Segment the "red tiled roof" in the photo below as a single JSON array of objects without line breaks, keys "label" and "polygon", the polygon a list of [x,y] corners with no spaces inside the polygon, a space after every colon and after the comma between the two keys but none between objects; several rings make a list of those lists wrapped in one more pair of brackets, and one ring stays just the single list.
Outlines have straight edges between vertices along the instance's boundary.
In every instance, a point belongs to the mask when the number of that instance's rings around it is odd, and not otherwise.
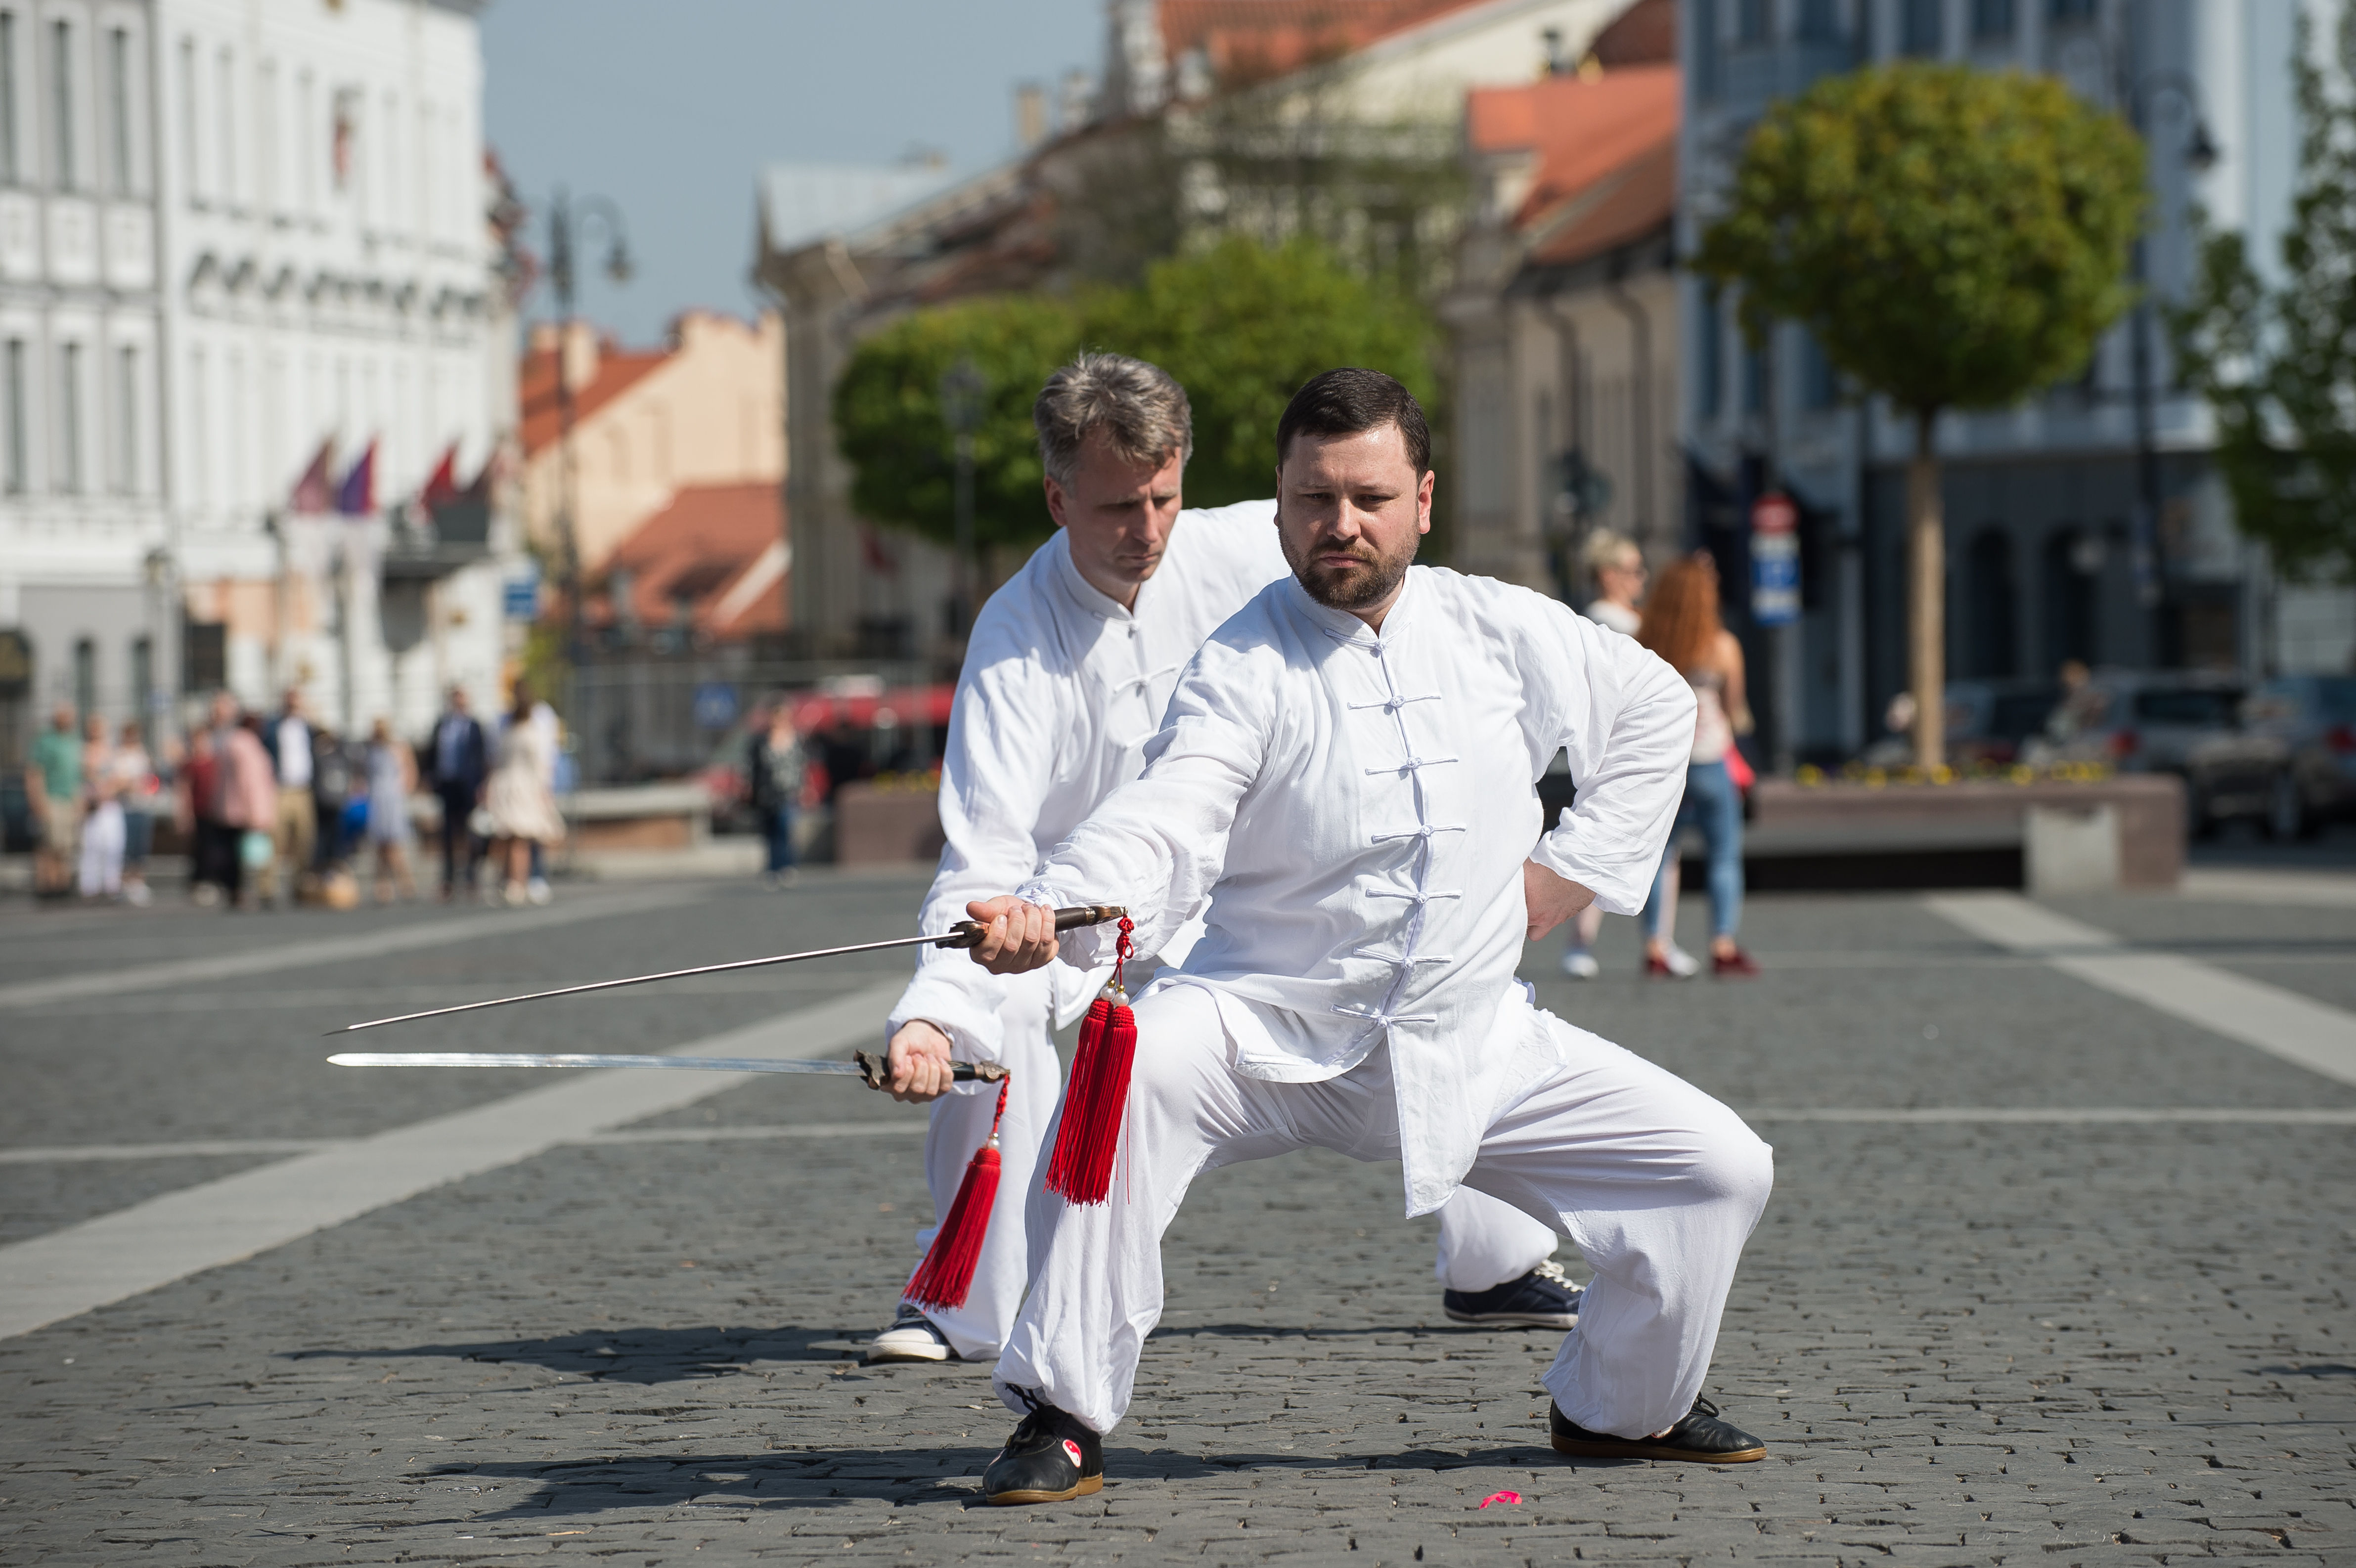
[{"label": "red tiled roof", "polygon": [[[560,434],[561,413],[558,396],[559,350],[552,347],[529,349],[519,368],[520,434],[528,456],[554,443]],[[609,342],[601,345],[596,373],[586,385],[574,389],[574,417],[576,424],[669,359],[671,350],[620,351]]]},{"label": "red tiled roof", "polygon": [[1362,49],[1380,39],[1483,0],[1162,0],[1157,12],[1167,58],[1174,65],[1183,54],[1200,48],[1220,86],[1234,87],[1273,78]]},{"label": "red tiled roof", "polygon": [[1526,260],[1538,265],[1562,265],[1597,256],[1665,229],[1674,218],[1677,196],[1678,144],[1673,133],[1568,197],[1527,226],[1536,241]]},{"label": "red tiled roof", "polygon": [[778,485],[772,483],[683,487],[668,506],[629,536],[606,561],[584,607],[584,619],[595,625],[611,625],[616,619],[610,595],[616,572],[629,572],[630,603],[637,622],[649,629],[676,625],[683,604],[698,635],[725,642],[785,629],[782,549],[785,541],[785,516]]},{"label": "red tiled roof", "polygon": [[1679,75],[1675,66],[1642,66],[1610,71],[1590,80],[1572,75],[1553,76],[1522,87],[1475,89],[1467,96],[1467,138],[1474,152],[1493,155],[1529,150],[1538,157],[1537,172],[1513,220],[1515,229],[1527,231],[1548,221],[1563,206],[1612,175],[1668,149],[1669,199],[1675,197],[1675,148],[1680,115]]}]

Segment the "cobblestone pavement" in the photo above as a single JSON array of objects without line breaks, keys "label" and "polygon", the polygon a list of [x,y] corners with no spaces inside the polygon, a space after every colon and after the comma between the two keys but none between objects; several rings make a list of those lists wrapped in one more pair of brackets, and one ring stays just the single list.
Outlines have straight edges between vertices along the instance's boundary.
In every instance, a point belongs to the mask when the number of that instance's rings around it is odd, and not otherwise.
[{"label": "cobblestone pavement", "polygon": [[[1766,1463],[1732,1469],[1563,1461],[1545,1447],[1542,1371],[1553,1336],[1456,1330],[1440,1316],[1429,1221],[1402,1221],[1396,1170],[1310,1153],[1203,1179],[1169,1237],[1171,1299],[1096,1499],[1000,1511],[974,1503],[978,1474],[1010,1426],[979,1366],[862,1368],[854,1347],[885,1319],[926,1207],[916,1157],[921,1115],[841,1082],[774,1078],[465,1181],[0,1344],[0,1563],[446,1563],[548,1556],[629,1566],[741,1562],[2117,1563],[2356,1562],[2356,1315],[2351,1312],[2351,1128],[2313,1117],[2356,1106],[2356,1091],[1980,944],[1908,898],[1759,898],[1747,924],[1768,974],[1751,986],[1642,982],[1628,922],[1609,923],[1604,981],[1573,987],[1532,950],[1544,1002],[1749,1109],[1777,1149],[1778,1185],[1726,1317],[1709,1392],[1772,1446]],[[649,912],[621,896],[596,920],[238,979],[0,1010],[0,1207],[13,1241],[277,1157],[271,1149],[65,1161],[58,1147],[353,1137],[518,1093],[543,1075],[340,1073],[321,1064],[320,1029],[357,1017],[530,985],[899,931],[918,889],[905,878],[810,883],[783,897],[710,886]],[[2119,899],[2059,906],[2087,923],[2347,1007],[2356,912]],[[872,984],[893,960],[644,993],[604,1009],[518,1009],[404,1043],[669,1047]],[[237,951],[319,930],[293,917],[37,918],[0,915],[0,981]],[[351,916],[333,931],[402,930],[432,911]],[[2143,1121],[2027,1120],[2107,1107]],[[2248,1121],[2167,1120],[2205,1106]]]}]

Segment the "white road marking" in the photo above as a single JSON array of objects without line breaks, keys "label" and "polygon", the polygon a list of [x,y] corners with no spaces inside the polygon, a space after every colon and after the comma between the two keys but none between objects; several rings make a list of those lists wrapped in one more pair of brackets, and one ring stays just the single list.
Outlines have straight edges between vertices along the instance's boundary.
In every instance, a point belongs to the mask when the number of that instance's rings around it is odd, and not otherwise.
[{"label": "white road marking", "polygon": [[188,983],[203,983],[463,943],[498,935],[531,933],[593,920],[643,913],[695,901],[702,896],[700,890],[673,888],[619,896],[588,898],[552,907],[456,916],[381,931],[266,945],[250,950],[61,976],[0,986],[0,1008],[18,1008]]},{"label": "white road marking", "polygon": [[2195,868],[2185,870],[2179,890],[2185,898],[2205,901],[2356,908],[2356,875],[2256,868]]},{"label": "white road marking", "polygon": [[239,1139],[136,1144],[107,1144],[32,1147],[0,1149],[0,1165],[127,1160],[198,1157],[232,1157],[305,1153],[323,1148],[343,1147],[352,1140],[292,1139]]},{"label": "white road marking", "polygon": [[2133,951],[2121,938],[2007,892],[1969,892],[1930,896],[1923,903],[1942,917],[2001,949],[2040,957],[2053,967],[2096,987],[2286,1060],[2339,1083],[2356,1084],[2356,1015],[2188,956]]},{"label": "white road marking", "polygon": [[1738,1113],[1747,1121],[1860,1124],[1988,1124],[1992,1125],[2200,1124],[2297,1125],[2356,1125],[2356,1107],[2318,1108],[2139,1107],[2021,1107],[1820,1108],[1756,1107]]},{"label": "white road marking", "polygon": [[[758,1073],[701,1073],[640,1069],[589,1072],[487,1104],[296,1157],[179,1190],[0,1250],[0,1338],[13,1337],[281,1245],[443,1185],[521,1161],[553,1147],[689,1104],[766,1076]],[[674,1048],[669,1054],[798,1057],[829,1055],[880,1037],[883,1019],[905,985],[898,977],[821,1004]]]}]

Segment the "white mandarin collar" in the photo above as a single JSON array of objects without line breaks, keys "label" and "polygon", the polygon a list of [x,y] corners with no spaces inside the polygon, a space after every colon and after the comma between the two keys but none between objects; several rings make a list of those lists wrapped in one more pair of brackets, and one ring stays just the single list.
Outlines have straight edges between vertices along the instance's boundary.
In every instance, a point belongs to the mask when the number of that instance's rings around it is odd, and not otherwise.
[{"label": "white mandarin collar", "polygon": [[[1060,528],[1051,543],[1057,578],[1077,608],[1100,619],[1125,623],[1135,619],[1134,611],[1114,601],[1085,579],[1071,558],[1069,536]],[[1153,578],[1140,585],[1137,597],[1141,606],[1154,585]],[[1154,575],[1157,579],[1171,567],[1171,553],[1168,548]]]},{"label": "white mandarin collar", "polygon": [[1379,634],[1355,614],[1323,604],[1311,596],[1295,574],[1285,579],[1289,598],[1295,610],[1315,626],[1338,642],[1365,646],[1371,651],[1396,645],[1410,626],[1421,592],[1422,569],[1410,566],[1398,596],[1385,617]]}]

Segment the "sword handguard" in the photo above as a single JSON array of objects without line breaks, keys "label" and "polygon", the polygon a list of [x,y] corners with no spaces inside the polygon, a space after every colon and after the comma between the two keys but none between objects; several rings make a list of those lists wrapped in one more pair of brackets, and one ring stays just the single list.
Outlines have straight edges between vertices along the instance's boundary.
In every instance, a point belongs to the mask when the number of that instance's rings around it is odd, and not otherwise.
[{"label": "sword handguard", "polygon": [[[1055,911],[1055,929],[1060,933],[1119,920],[1125,917],[1128,912],[1121,906],[1089,905],[1061,908]],[[986,929],[974,920],[960,921],[934,944],[938,947],[953,949],[969,949],[979,944]]]},{"label": "sword handguard", "polygon": [[[887,1090],[890,1083],[889,1054],[855,1051],[852,1057],[864,1082],[873,1089]],[[997,1083],[1010,1076],[1010,1070],[999,1063],[955,1061],[951,1063],[951,1078],[954,1083]]]}]

